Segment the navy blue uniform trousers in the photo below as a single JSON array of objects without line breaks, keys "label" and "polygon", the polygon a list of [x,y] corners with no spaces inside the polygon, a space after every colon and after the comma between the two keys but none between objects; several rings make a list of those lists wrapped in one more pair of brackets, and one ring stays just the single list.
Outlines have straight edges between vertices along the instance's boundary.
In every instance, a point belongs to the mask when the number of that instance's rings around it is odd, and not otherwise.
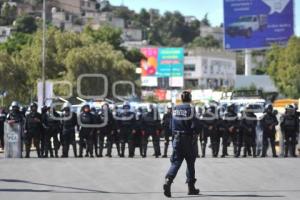
[{"label": "navy blue uniform trousers", "polygon": [[184,160],[185,160],[187,164],[186,175],[187,179],[187,183],[193,183],[196,181],[195,176],[195,165],[196,157],[197,153],[196,152],[197,138],[191,135],[179,135],[179,134],[174,136],[173,145],[173,152],[171,158],[171,166],[166,176],[166,178],[173,180],[176,176]]}]

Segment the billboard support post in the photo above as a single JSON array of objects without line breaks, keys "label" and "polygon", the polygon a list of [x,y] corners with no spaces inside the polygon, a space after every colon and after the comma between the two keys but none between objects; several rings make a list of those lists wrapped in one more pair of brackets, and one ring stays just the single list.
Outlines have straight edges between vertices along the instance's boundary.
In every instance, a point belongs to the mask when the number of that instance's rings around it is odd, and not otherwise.
[{"label": "billboard support post", "polygon": [[245,76],[250,76],[252,73],[252,51],[249,49],[245,49]]}]

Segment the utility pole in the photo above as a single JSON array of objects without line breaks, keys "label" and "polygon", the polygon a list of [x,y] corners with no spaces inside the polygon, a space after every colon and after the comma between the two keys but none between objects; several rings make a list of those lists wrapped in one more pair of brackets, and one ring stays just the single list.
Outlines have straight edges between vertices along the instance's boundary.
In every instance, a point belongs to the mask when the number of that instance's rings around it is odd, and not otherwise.
[{"label": "utility pole", "polygon": [[43,17],[42,15],[43,21],[43,27],[42,50],[42,86],[42,95],[43,105],[45,104],[46,94],[46,87],[45,76],[46,58],[46,0],[43,0]]}]

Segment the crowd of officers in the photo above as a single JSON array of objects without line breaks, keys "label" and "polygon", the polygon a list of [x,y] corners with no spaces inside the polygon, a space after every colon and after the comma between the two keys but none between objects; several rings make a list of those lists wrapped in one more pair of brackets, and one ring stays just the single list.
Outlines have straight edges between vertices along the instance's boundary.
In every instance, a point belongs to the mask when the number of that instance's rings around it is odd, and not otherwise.
[{"label": "crowd of officers", "polygon": [[[102,156],[112,157],[112,153],[113,145],[115,145],[119,157],[125,157],[125,153],[129,157],[134,157],[136,152],[136,147],[141,157],[147,157],[147,147],[151,137],[153,144],[155,157],[167,157],[168,148],[172,140],[172,129],[171,125],[172,113],[172,105],[168,106],[167,111],[161,120],[156,107],[151,104],[146,111],[140,108],[134,113],[132,110],[129,103],[124,103],[121,109],[110,109],[109,104],[104,104],[100,110],[91,107],[87,104],[82,107],[80,113],[71,112],[71,106],[68,102],[64,105],[60,114],[53,108],[46,106],[42,108],[42,112],[39,114],[37,104],[31,103],[28,114],[20,108],[18,102],[12,102],[9,113],[6,113],[2,108],[0,111],[0,145],[4,147],[4,142],[3,138],[5,120],[9,124],[20,123],[24,124],[23,139],[23,144],[25,144],[25,157],[29,159],[32,143],[34,144],[38,157],[69,157],[69,148],[72,146],[74,157],[104,157]],[[266,105],[264,115],[259,121],[254,112],[255,108],[248,104],[239,115],[236,111],[236,106],[232,104],[227,105],[226,110],[214,104],[211,104],[202,109],[195,110],[194,119],[195,126],[194,131],[199,137],[202,157],[205,157],[208,146],[211,148],[213,157],[224,157],[228,156],[228,145],[233,145],[233,156],[237,157],[258,156],[256,149],[257,125],[259,122],[263,132],[263,145],[261,157],[267,156],[267,151],[270,143],[273,157],[277,157],[275,146],[276,125],[280,125],[284,140],[284,157],[290,156],[296,157],[296,149],[299,126],[299,115],[295,106],[291,105],[286,106],[286,111],[281,117],[280,124],[277,119],[276,115],[271,104]],[[165,141],[163,151],[161,154],[160,141],[162,135]],[[76,139],[76,132],[79,131],[79,145]],[[62,155],[59,155],[59,150],[62,146]],[[107,148],[106,154],[104,156],[104,148]],[[200,153],[197,148],[198,158]],[[128,148],[128,154],[124,152]]]}]

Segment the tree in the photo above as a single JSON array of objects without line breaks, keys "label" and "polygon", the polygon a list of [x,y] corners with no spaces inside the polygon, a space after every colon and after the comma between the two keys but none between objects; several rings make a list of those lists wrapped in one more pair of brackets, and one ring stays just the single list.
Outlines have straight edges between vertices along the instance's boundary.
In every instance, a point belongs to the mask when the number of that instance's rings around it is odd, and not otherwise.
[{"label": "tree", "polygon": [[[79,48],[75,48],[70,51],[67,56],[64,62],[67,70],[66,78],[74,84],[72,85],[76,85],[77,79],[80,75],[85,74],[104,74],[108,79],[108,83],[109,91],[108,96],[112,98],[112,86],[114,82],[122,80],[128,80],[135,81],[134,77],[135,73],[135,66],[131,63],[125,59],[121,51],[117,51],[110,45],[106,43],[101,44],[93,44]],[[83,81],[81,87],[84,95],[98,95],[104,93],[104,83],[102,79],[96,78],[91,78]]]},{"label": "tree", "polygon": [[271,76],[275,83],[278,87],[281,93],[291,98],[299,98],[300,92],[300,37],[292,37],[289,41],[286,47],[280,47],[276,45],[273,46],[272,49],[267,52],[267,67],[268,65],[267,73]]},{"label": "tree", "polygon": [[201,25],[207,26],[211,26],[210,22],[208,18],[208,13],[206,13],[201,21]]},{"label": "tree", "polygon": [[88,40],[92,43],[99,43],[106,42],[112,45],[114,48],[119,49],[121,45],[122,41],[121,37],[122,33],[123,32],[119,29],[114,28],[110,26],[104,26],[96,30],[91,29],[93,28],[87,27],[84,31],[84,33],[83,33]]},{"label": "tree", "polygon": [[0,90],[3,91],[7,91],[8,95],[4,100],[5,105],[9,105],[10,101],[17,100],[24,103],[28,101],[28,97],[30,97],[30,92],[28,89],[26,82],[27,76],[24,69],[20,66],[15,63],[13,57],[11,57],[8,53],[4,52],[0,52]]},{"label": "tree", "polygon": [[199,36],[194,39],[193,42],[192,42],[187,46],[190,48],[200,47],[207,48],[221,48],[221,42],[215,39],[213,36],[209,35],[210,36],[204,37]]},{"label": "tree", "polygon": [[[109,27],[103,27],[99,30],[86,29],[84,33],[79,34],[68,32],[63,32],[53,27],[47,29],[46,40],[46,79],[55,80],[70,80],[73,84],[73,89],[75,92],[77,77],[83,73],[98,73],[105,74],[109,80],[109,88],[115,81],[124,80],[131,80],[134,84],[137,78],[135,72],[136,66],[142,55],[138,50],[133,50],[127,51],[120,46],[120,30]],[[0,86],[0,90],[5,90],[9,92],[9,101],[14,99],[19,100],[25,103],[29,103],[30,97],[35,96],[36,92],[37,80],[41,79],[42,65],[41,55],[42,53],[42,31],[40,30],[30,35],[23,33],[16,33],[5,43],[0,46]],[[99,88],[104,84],[95,78],[88,81],[83,81],[83,88],[84,94],[94,95],[99,94]],[[59,94],[66,94],[66,87],[53,88]],[[126,87],[121,89],[121,94],[127,95],[129,91]],[[108,96],[112,97],[111,88]]]},{"label": "tree", "polygon": [[33,17],[28,15],[24,15],[17,18],[15,24],[15,28],[17,32],[28,33],[32,33],[36,31],[38,27],[36,21],[37,20]]},{"label": "tree", "polygon": [[12,54],[21,51],[24,46],[32,41],[32,35],[28,34],[20,33],[17,32],[10,36],[6,42],[1,44],[0,45],[0,51],[5,51],[10,54]]}]

